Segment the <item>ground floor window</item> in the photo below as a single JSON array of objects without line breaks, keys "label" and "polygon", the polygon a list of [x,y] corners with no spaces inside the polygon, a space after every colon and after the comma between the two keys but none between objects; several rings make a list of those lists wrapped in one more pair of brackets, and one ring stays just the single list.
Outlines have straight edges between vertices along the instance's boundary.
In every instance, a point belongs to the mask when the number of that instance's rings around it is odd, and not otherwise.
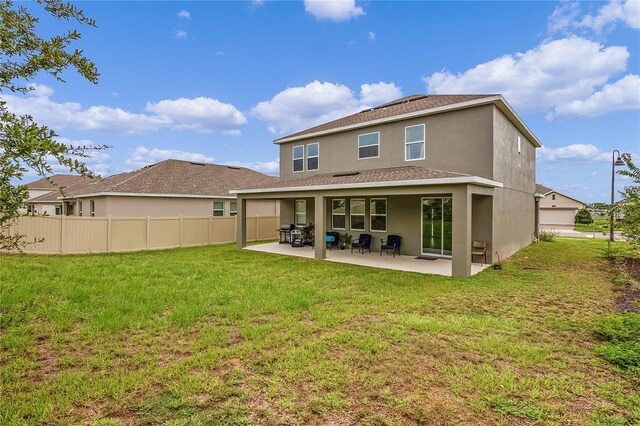
[{"label": "ground floor window", "polygon": [[350,199],[350,229],[357,231],[365,231],[365,199]]},{"label": "ground floor window", "polygon": [[346,222],[346,199],[332,199],[332,229],[344,230]]},{"label": "ground floor window", "polygon": [[62,213],[62,207],[60,206],[55,206],[55,215],[61,215]]},{"label": "ground floor window", "polygon": [[306,216],[306,200],[295,200],[294,215],[295,226],[306,226],[307,221]]},{"label": "ground floor window", "polygon": [[224,202],[220,201],[214,201],[213,204],[213,216],[224,216]]},{"label": "ground floor window", "polygon": [[370,203],[370,227],[371,231],[376,232],[386,232],[387,226],[387,200],[383,198],[371,198]]},{"label": "ground floor window", "polygon": [[230,216],[237,216],[237,201],[231,201],[230,204]]},{"label": "ground floor window", "polygon": [[83,202],[81,201],[79,201],[79,216],[83,216]]},{"label": "ground floor window", "polygon": [[94,200],[90,200],[90,216],[93,217],[95,216],[95,202]]}]

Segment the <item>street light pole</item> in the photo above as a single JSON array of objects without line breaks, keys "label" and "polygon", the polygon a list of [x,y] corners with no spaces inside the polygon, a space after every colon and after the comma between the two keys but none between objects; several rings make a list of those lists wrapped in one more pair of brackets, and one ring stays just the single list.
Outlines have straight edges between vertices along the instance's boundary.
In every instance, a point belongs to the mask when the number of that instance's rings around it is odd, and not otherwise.
[{"label": "street light pole", "polygon": [[[614,242],[614,199],[615,189],[614,185],[615,179],[615,167],[625,165],[621,158],[620,152],[617,150],[612,151],[612,167],[611,190],[611,198],[610,221],[610,234],[609,238],[610,242]],[[615,157],[617,152],[617,158]]]}]

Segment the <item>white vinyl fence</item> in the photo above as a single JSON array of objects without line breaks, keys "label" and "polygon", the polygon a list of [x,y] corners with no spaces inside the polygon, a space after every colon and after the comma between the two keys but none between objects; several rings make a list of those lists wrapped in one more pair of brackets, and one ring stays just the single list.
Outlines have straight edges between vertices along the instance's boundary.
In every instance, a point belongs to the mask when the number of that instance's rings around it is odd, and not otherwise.
[{"label": "white vinyl fence", "polygon": [[[132,218],[110,217],[40,216],[24,216],[9,230],[13,234],[23,234],[27,243],[43,239],[43,241],[27,245],[24,251],[28,253],[54,254],[103,253],[148,250],[216,244],[232,242],[236,241],[236,217],[136,217]],[[279,225],[279,216],[263,216],[261,217],[247,217],[247,240],[251,241],[273,239],[277,238],[277,229]]]}]

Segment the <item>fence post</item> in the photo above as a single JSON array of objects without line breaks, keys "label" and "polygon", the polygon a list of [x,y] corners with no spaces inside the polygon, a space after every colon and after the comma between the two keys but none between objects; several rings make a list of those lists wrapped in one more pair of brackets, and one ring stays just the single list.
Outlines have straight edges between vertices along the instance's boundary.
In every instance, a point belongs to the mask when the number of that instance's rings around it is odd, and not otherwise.
[{"label": "fence post", "polygon": [[211,245],[212,243],[212,222],[213,218],[210,214],[209,218],[208,227],[208,244]]},{"label": "fence post", "polygon": [[180,247],[184,246],[183,245],[183,217],[181,214],[179,217],[180,235]]},{"label": "fence post", "polygon": [[64,245],[66,222],[66,215],[63,214],[61,217],[61,223],[60,230],[61,228],[60,239],[60,253],[63,254],[64,252],[65,245]]},{"label": "fence post", "polygon": [[148,215],[146,218],[146,250],[149,250],[150,240],[150,218]]},{"label": "fence post", "polygon": [[107,253],[111,252],[112,226],[111,219],[111,215],[108,215],[107,218]]},{"label": "fence post", "polygon": [[260,217],[258,216],[256,216],[256,240],[259,240],[260,238]]}]

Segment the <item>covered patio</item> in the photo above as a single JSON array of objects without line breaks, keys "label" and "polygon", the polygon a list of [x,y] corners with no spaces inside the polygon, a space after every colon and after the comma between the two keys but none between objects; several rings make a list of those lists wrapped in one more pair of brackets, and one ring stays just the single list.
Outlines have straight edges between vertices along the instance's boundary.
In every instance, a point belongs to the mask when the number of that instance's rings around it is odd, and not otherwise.
[{"label": "covered patio", "polygon": [[[452,276],[452,260],[445,258],[409,256],[405,255],[395,256],[385,254],[381,256],[379,252],[374,251],[362,254],[356,251],[334,249],[326,251],[326,261],[385,269],[431,274],[446,276]],[[312,246],[294,247],[289,244],[281,244],[276,242],[248,246],[244,249],[259,252],[315,259],[315,250]],[[491,266],[489,264],[471,263],[471,276]]]}]

